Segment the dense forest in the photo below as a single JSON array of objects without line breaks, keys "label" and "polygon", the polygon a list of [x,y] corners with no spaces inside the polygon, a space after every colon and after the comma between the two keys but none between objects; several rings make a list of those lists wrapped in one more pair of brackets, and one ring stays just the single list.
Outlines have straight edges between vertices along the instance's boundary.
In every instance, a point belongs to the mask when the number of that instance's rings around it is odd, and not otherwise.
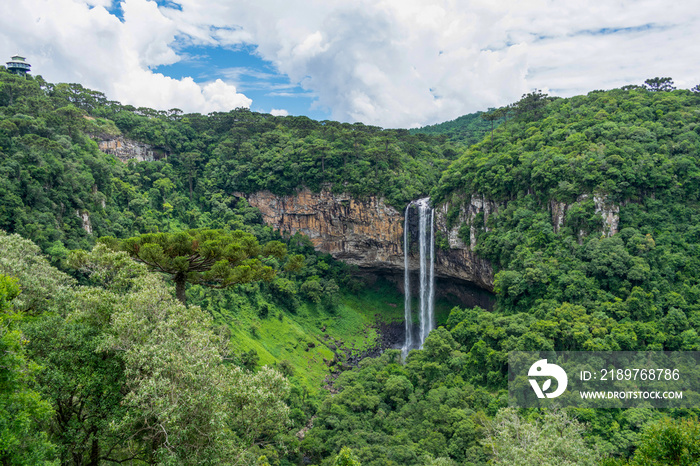
[{"label": "dense forest", "polygon": [[505,121],[505,115],[496,111],[495,114],[492,109],[488,112],[480,112],[464,115],[447,122],[415,128],[408,131],[412,134],[428,134],[445,138],[449,141],[457,146],[462,150],[481,141],[485,135],[498,125]]},{"label": "dense forest", "polygon": [[[204,115],[126,106],[76,84],[51,84],[38,77],[19,77],[0,70],[0,452],[3,464],[256,464],[260,465],[695,464],[700,460],[697,409],[581,409],[547,410],[507,408],[507,354],[514,350],[700,350],[700,203],[700,93],[673,89],[668,79],[561,100],[534,91],[512,105],[417,130],[385,130],[371,126],[259,114],[242,109]],[[448,221],[461,222],[460,211],[474,196],[494,204],[496,211],[456,226],[477,253],[494,264],[494,310],[454,307],[428,337],[422,350],[413,350],[404,362],[398,349],[377,354],[378,320],[403,319],[403,297],[386,280],[370,280],[349,266],[317,252],[306,236],[281,234],[264,225],[260,213],[234,194],[264,190],[289,195],[302,187],[345,192],[359,198],[376,194],[401,211],[413,199],[430,195],[434,205],[449,202]],[[151,146],[158,160],[124,162],[99,150],[98,142],[119,136]],[[612,211],[620,221],[612,226],[603,213]]]}]

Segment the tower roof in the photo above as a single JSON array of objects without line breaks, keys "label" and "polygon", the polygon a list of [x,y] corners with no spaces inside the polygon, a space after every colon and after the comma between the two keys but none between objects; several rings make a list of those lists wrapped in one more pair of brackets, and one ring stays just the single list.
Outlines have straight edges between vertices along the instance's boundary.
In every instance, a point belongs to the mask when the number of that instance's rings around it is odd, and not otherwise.
[{"label": "tower roof", "polygon": [[21,56],[17,54],[13,56],[9,62],[6,62],[6,66],[7,70],[13,73],[20,74],[25,74],[30,71],[31,65],[27,63],[25,57]]}]

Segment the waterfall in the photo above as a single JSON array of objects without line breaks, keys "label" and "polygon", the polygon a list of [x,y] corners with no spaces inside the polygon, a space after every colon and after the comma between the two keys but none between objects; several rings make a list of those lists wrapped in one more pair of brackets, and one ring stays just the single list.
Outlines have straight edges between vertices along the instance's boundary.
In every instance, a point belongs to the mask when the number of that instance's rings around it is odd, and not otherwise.
[{"label": "waterfall", "polygon": [[429,284],[428,301],[427,305],[428,309],[427,318],[427,330],[425,334],[427,336],[430,331],[434,329],[434,309],[435,287],[434,271],[435,261],[434,255],[435,253],[435,246],[434,241],[435,237],[434,232],[434,217],[435,213],[433,209],[430,209],[431,214],[430,223],[430,261]]},{"label": "waterfall", "polygon": [[408,351],[413,344],[412,333],[411,295],[410,291],[409,256],[408,237],[409,239],[409,226],[408,222],[409,216],[409,210],[411,205],[410,202],[405,211],[404,234],[404,263],[405,269],[404,278],[405,310],[405,342],[402,348],[402,356],[405,361]]},{"label": "waterfall", "polygon": [[[434,285],[434,211],[429,204],[429,198],[424,198],[409,204],[406,208],[404,230],[404,262],[405,322],[406,337],[402,352],[404,359],[410,349],[417,347],[422,348],[425,339],[434,326],[434,298],[435,294]],[[410,246],[409,241],[409,218],[412,205],[417,207],[419,216],[418,220],[419,272],[419,341],[414,344],[411,305],[411,295],[409,261]]]}]

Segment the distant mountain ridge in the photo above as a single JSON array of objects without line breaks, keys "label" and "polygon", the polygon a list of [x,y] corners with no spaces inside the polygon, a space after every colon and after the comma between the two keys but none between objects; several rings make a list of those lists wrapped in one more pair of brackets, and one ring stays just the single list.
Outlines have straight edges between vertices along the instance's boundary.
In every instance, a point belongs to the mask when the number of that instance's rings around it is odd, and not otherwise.
[{"label": "distant mountain ridge", "polygon": [[[469,146],[477,143],[482,140],[491,129],[491,123],[486,121],[481,117],[484,112],[475,112],[477,113],[466,114],[452,120],[409,130],[410,134],[426,134],[434,136],[443,136],[451,143]],[[494,128],[498,126],[501,122],[494,122]]]}]

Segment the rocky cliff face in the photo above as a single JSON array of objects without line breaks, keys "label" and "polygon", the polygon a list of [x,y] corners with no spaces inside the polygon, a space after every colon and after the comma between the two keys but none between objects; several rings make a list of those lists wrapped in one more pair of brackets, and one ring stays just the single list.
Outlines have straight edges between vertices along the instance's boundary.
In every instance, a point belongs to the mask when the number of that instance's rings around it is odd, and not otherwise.
[{"label": "rocky cliff face", "polygon": [[[447,203],[437,206],[435,219],[436,229],[446,238],[449,249],[439,249],[436,258],[436,266],[446,270],[450,270],[456,267],[462,270],[461,276],[470,276],[475,278],[471,282],[482,288],[493,291],[493,270],[491,264],[486,260],[478,256],[474,251],[476,243],[476,231],[480,228],[486,228],[486,223],[490,214],[498,211],[499,206],[492,202],[473,195],[470,202],[460,207],[457,219],[450,223],[448,219],[448,213],[451,209],[451,205]],[[462,224],[469,225],[470,241],[467,245],[459,234],[459,230]]]},{"label": "rocky cliff face", "polygon": [[125,138],[120,135],[112,139],[103,140],[98,143],[99,150],[107,154],[114,155],[123,162],[127,162],[132,159],[139,161],[150,161],[159,160],[167,155],[165,151],[157,149],[149,145]]},{"label": "rocky cliff face", "polygon": [[[603,221],[603,233],[609,237],[615,235],[618,231],[620,206],[613,203],[606,195],[600,194],[593,194],[593,200],[595,208],[595,212],[600,215]],[[552,215],[552,221],[554,232],[557,233],[564,224],[567,211],[575,204],[583,202],[590,197],[588,194],[580,194],[574,204],[569,204],[552,200],[549,203],[549,209]],[[580,231],[579,236],[581,237],[584,233]]]},{"label": "rocky cliff face", "polygon": [[[245,197],[251,205],[259,209],[262,213],[265,223],[281,231],[291,233],[300,232],[310,237],[317,250],[329,253],[336,258],[372,271],[403,273],[404,267],[403,235],[404,225],[404,212],[400,212],[376,197],[359,200],[343,194],[334,194],[328,191],[314,193],[305,189],[292,196],[277,196],[269,192],[260,192],[248,195],[237,193],[238,197]],[[458,225],[448,230],[445,217],[449,206],[443,206],[436,210],[436,227],[449,242],[450,249],[436,248],[435,272],[438,278],[466,281],[490,292],[493,288],[493,273],[491,265],[485,260],[479,257],[459,239],[457,232]],[[411,270],[418,270],[418,253],[412,253],[410,263]],[[416,237],[413,226],[409,225],[410,237]]]},{"label": "rocky cliff face", "polygon": [[89,235],[93,233],[93,230],[88,212],[84,210],[76,210],[76,214],[82,221],[82,226],[85,231]]}]

